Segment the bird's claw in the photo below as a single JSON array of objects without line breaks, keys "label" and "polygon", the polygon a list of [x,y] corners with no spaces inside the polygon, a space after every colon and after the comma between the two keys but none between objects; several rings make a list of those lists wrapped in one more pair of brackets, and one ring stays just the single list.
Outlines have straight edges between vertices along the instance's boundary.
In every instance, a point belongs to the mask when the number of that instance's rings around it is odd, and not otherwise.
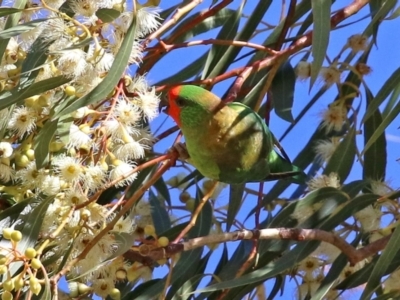
[{"label": "bird's claw", "polygon": [[173,145],[173,146],[170,150],[170,151],[174,151],[178,152],[179,156],[180,159],[185,160],[189,159],[190,157],[189,153],[188,152],[185,144],[183,143],[177,143]]}]

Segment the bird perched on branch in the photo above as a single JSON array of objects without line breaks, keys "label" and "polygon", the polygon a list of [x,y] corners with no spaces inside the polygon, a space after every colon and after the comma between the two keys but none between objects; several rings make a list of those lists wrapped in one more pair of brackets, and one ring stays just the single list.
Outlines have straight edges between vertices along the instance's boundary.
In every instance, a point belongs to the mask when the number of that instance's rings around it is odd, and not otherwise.
[{"label": "bird perched on branch", "polygon": [[236,102],[225,103],[214,94],[200,87],[191,85],[176,86],[169,90],[167,112],[175,121],[184,135],[186,144],[186,150],[180,145],[177,150],[189,159],[187,159],[203,176],[219,181],[233,184],[238,183],[273,180],[290,177],[292,181],[300,184],[305,183],[306,176],[303,171],[279,154],[276,150],[274,145],[276,140],[265,123],[258,114],[244,104]]}]

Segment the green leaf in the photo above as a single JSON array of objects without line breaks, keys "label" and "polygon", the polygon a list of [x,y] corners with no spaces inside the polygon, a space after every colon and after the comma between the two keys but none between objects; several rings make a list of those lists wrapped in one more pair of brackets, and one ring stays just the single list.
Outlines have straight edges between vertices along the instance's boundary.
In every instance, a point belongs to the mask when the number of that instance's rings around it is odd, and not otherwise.
[{"label": "green leaf", "polygon": [[157,235],[158,235],[167,230],[171,228],[171,224],[170,220],[169,215],[166,209],[161,203],[160,201],[151,189],[149,191],[149,202],[151,206],[151,214],[154,225]]},{"label": "green leaf", "polygon": [[32,21],[20,24],[17,25],[11,28],[6,29],[0,32],[0,40],[10,39],[10,38],[18,35],[31,30],[35,28],[48,19],[37,19]]},{"label": "green leaf", "polygon": [[[365,146],[363,151],[364,155],[363,179],[384,180],[386,171],[387,155],[386,147],[387,145],[384,130],[386,127],[393,119],[383,124],[382,116],[378,108],[374,112],[370,118],[368,118],[364,124],[364,144]],[[366,88],[365,92],[367,101],[367,107],[373,100],[373,96],[370,90]],[[400,111],[400,105],[396,114],[397,115]]]},{"label": "green leaf", "polygon": [[380,197],[373,194],[362,194],[341,206],[341,209],[333,214],[326,220],[323,223],[319,228],[325,230],[332,230],[339,224],[359,211],[372,204]]},{"label": "green leaf", "polygon": [[[211,256],[213,252],[209,251],[205,256],[200,259],[199,264],[194,275],[190,277],[190,279],[185,281],[179,289],[174,293],[174,291],[170,290],[167,295],[166,299],[180,300],[189,299],[190,297],[189,293],[195,290],[201,281],[201,279],[205,277],[206,276],[210,276],[210,274],[205,274],[205,270]],[[169,297],[172,296],[174,297]]]},{"label": "green leaf", "polygon": [[229,197],[229,204],[227,213],[226,230],[229,231],[231,227],[235,220],[235,218],[237,214],[240,209],[244,192],[245,184],[231,184],[229,188],[230,192]]},{"label": "green leaf", "polygon": [[273,106],[277,115],[284,120],[292,123],[293,121],[292,109],[293,105],[294,93],[296,77],[295,72],[289,61],[287,61],[281,65],[272,81],[271,90],[273,102]]},{"label": "green leaf", "polygon": [[37,95],[58,87],[70,81],[71,80],[62,76],[57,76],[33,83],[32,85],[26,87],[21,90],[15,90],[17,91],[12,90],[12,95],[4,98],[0,97],[0,110],[4,108],[8,107],[13,104],[19,104],[23,100],[31,96]]},{"label": "green leaf", "polygon": [[164,236],[168,238],[170,240],[174,240],[182,231],[189,223],[189,221],[187,222],[181,223],[176,225],[158,235],[160,236]]},{"label": "green leaf", "polygon": [[393,261],[400,248],[400,226],[396,226],[396,227],[389,241],[375,265],[374,269],[373,269],[371,274],[365,287],[360,299],[362,300],[371,299],[374,292],[381,284],[381,278],[385,275],[387,270],[392,263],[393,265]]},{"label": "green leaf", "polygon": [[[248,41],[252,36],[257,27],[260,23],[265,14],[272,2],[273,1],[267,0],[259,1],[257,5],[254,9],[251,15],[252,17],[248,19],[242,30],[240,32],[235,38],[235,40],[244,41]],[[219,75],[224,73],[230,66],[242,48],[238,47],[230,46],[225,52],[223,56],[219,60],[215,66],[211,66],[207,72],[204,72],[202,78],[213,78]]]},{"label": "green leaf", "polygon": [[[400,111],[400,100],[395,107],[388,114],[382,121],[376,129],[372,134],[365,146],[363,151],[362,154],[366,153],[369,148],[376,143],[380,142],[382,147],[382,141],[384,138],[386,143],[386,139],[384,133],[384,132],[387,126],[391,124],[394,119],[399,115]],[[383,138],[380,137],[383,136]]]},{"label": "green leaf", "polygon": [[330,187],[325,187],[310,192],[303,198],[297,201],[292,202],[284,208],[278,213],[276,215],[268,225],[267,228],[288,227],[293,227],[298,226],[297,220],[292,217],[293,213],[304,211],[305,208],[314,206],[316,204],[322,202],[328,202],[335,203],[337,206],[344,202],[348,200],[348,196],[340,190]]},{"label": "green leaf", "polygon": [[134,19],[132,23],[128,29],[127,33],[116,56],[112,66],[102,82],[98,85],[90,92],[84,96],[78,99],[65,109],[59,113],[58,112],[54,118],[58,117],[62,115],[68,114],[82,107],[99,101],[105,98],[114,88],[120,79],[125,69],[126,69],[131,52],[131,50],[135,36],[136,20]]},{"label": "green leaf", "polygon": [[39,35],[39,37],[35,40],[30,49],[25,60],[23,61],[22,65],[20,83],[19,90],[27,87],[34,83],[40,70],[40,66],[44,64],[48,58],[48,54],[47,52],[52,42],[47,40],[43,35]]},{"label": "green leaf", "polygon": [[279,290],[283,291],[284,283],[285,285],[285,280],[284,276],[280,275],[279,275],[275,277],[275,281],[274,285],[269,294],[267,299],[265,300],[274,300],[277,295],[279,291]]},{"label": "green leaf", "polygon": [[341,191],[342,191],[349,195],[350,198],[354,198],[361,190],[367,186],[368,182],[363,180],[358,180],[351,182],[341,187]]},{"label": "green leaf", "polygon": [[[19,22],[21,14],[21,12],[15,12],[7,17],[3,30],[16,26]],[[13,4],[14,8],[22,11],[25,7],[27,2],[27,0],[15,0]],[[5,40],[0,40],[0,57],[3,57],[3,55],[7,47],[9,40],[10,39],[3,39]],[[11,8],[5,8],[8,9],[13,9]]]},{"label": "green leaf", "polygon": [[[234,40],[238,30],[241,17],[241,13],[243,8],[243,1],[239,8],[228,18],[226,20],[223,26],[217,36],[217,39],[224,40]],[[229,48],[229,46],[213,45],[208,53],[207,59],[203,69],[201,79],[207,78],[207,76],[214,68],[219,62],[221,60],[225,53]]]},{"label": "green leaf", "polygon": [[[187,41],[196,36],[210,31],[211,30],[219,27],[226,23],[226,22],[231,16],[235,14],[235,10],[227,8],[224,8],[219,11],[213,16],[211,16],[189,30],[185,30],[183,34],[182,34],[174,40],[174,43],[179,43]],[[199,12],[192,15],[185,19],[175,27],[174,31],[166,38],[167,41],[177,32],[181,31],[189,24],[195,19],[199,17],[199,16],[203,12]]]},{"label": "green leaf", "polygon": [[8,7],[0,7],[0,17],[2,17],[12,14],[23,11],[23,9],[20,9]]},{"label": "green leaf", "polygon": [[[21,215],[21,223],[16,226],[15,229],[21,231],[22,235],[22,239],[18,243],[16,248],[19,253],[24,253],[29,246],[34,248],[37,242],[42,224],[45,218],[45,215],[50,204],[54,199],[54,196],[50,196],[45,199],[39,199],[42,201],[36,207],[31,210],[27,214]],[[19,269],[19,264],[12,264],[9,270],[12,275]]]},{"label": "green leaf", "polygon": [[312,47],[313,61],[311,67],[310,90],[317,78],[324,61],[327,49],[329,42],[330,31],[331,27],[330,20],[330,16],[331,0],[311,0],[313,17],[314,23],[314,27],[312,41]]},{"label": "green leaf", "polygon": [[108,8],[101,8],[96,11],[96,16],[104,23],[109,23],[113,21],[120,16],[121,12],[117,10]]},{"label": "green leaf", "polygon": [[384,294],[377,297],[373,298],[373,300],[389,300],[398,299],[398,298],[400,295],[400,291],[396,290]]},{"label": "green leaf", "polygon": [[49,162],[49,156],[48,158],[50,144],[54,136],[57,129],[58,123],[58,119],[51,121],[47,121],[44,126],[40,131],[37,137],[35,138],[34,143],[35,157],[36,167],[39,171],[42,167]]},{"label": "green leaf", "polygon": [[171,200],[169,190],[163,178],[161,177],[155,182],[154,187],[158,192],[166,201],[170,206],[171,204]]},{"label": "green leaf", "polygon": [[400,6],[396,8],[391,15],[386,18],[386,20],[392,20],[398,18],[400,15]]},{"label": "green leaf", "polygon": [[371,117],[374,112],[390,94],[394,89],[398,87],[400,80],[400,66],[399,68],[395,70],[387,80],[384,80],[384,84],[383,85],[376,95],[374,99],[372,100],[368,106],[367,110],[362,120],[363,124],[370,117]]},{"label": "green leaf", "polygon": [[364,34],[370,35],[371,33],[373,36],[375,44],[377,40],[377,34],[379,26],[382,21],[386,16],[394,7],[397,3],[397,1],[395,0],[389,0],[385,1],[377,0],[371,0],[370,3],[370,10],[372,18],[367,27],[364,31]]},{"label": "green leaf", "polygon": [[[1,228],[9,227],[12,225],[19,215],[33,199],[34,198],[28,198],[24,200],[19,202],[18,202],[12,206],[0,212],[0,221],[1,221],[0,225],[2,225]],[[6,219],[6,221],[5,222],[2,220]]]},{"label": "green leaf", "polygon": [[[192,277],[197,274],[197,270],[201,265],[201,259],[203,248],[199,248],[189,251],[183,252],[180,258],[174,267],[172,271],[172,277],[170,287],[171,287],[168,293],[169,296],[174,295],[179,288],[185,283],[187,279]],[[204,206],[198,217],[197,221],[194,227],[189,231],[188,236],[189,239],[201,236],[204,236],[208,234],[210,230],[212,222],[212,213],[213,211],[211,206],[208,201]],[[197,195],[197,204],[200,200],[201,192],[198,188]]]},{"label": "green leaf", "polygon": [[[245,96],[240,102],[254,109],[254,107],[258,99],[260,94],[266,83],[268,77],[266,73],[259,81],[258,81],[253,85],[251,85],[251,89],[247,92]],[[259,115],[262,112],[258,111]],[[236,99],[239,100],[241,99]]]},{"label": "green leaf", "polygon": [[[348,260],[347,256],[341,253],[335,260],[330,267],[328,272],[322,281],[318,289],[315,293],[310,300],[316,300],[323,299],[326,294],[330,290],[332,290],[337,283],[338,278],[347,264]],[[358,235],[352,243],[353,247],[357,247],[359,244],[361,239],[361,235]]]},{"label": "green leaf", "polygon": [[345,137],[337,147],[327,164],[323,173],[323,174],[328,175],[333,172],[337,173],[341,182],[344,182],[351,170],[353,165],[356,153],[355,130],[351,128]]},{"label": "green leaf", "polygon": [[394,88],[393,92],[391,94],[386,106],[385,107],[382,112],[382,117],[385,118],[393,108],[400,98],[400,83],[398,86]]},{"label": "green leaf", "polygon": [[219,283],[212,285],[208,287],[197,290],[196,293],[201,293],[220,290],[229,289],[255,283],[259,283],[267,279],[275,276],[280,274],[286,270],[290,269],[296,264],[305,258],[317,248],[320,242],[311,241],[313,242],[298,243],[293,249],[289,251],[284,255],[273,262],[266,265],[255,271],[246,274],[232,280]]},{"label": "green leaf", "polygon": [[71,125],[73,121],[73,117],[71,117],[67,115],[68,116],[64,116],[60,117],[57,126],[57,135],[62,142],[66,145],[68,144],[69,140],[69,134]]}]

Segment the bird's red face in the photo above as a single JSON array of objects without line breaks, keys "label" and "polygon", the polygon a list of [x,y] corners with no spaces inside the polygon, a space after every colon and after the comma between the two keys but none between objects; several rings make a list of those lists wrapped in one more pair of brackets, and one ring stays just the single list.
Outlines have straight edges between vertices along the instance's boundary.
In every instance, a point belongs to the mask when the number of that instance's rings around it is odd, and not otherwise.
[{"label": "bird's red face", "polygon": [[180,93],[181,86],[177,86],[169,90],[168,95],[168,105],[166,111],[166,113],[172,117],[179,127],[181,125],[180,122],[180,117],[181,107],[177,104],[177,100]]}]

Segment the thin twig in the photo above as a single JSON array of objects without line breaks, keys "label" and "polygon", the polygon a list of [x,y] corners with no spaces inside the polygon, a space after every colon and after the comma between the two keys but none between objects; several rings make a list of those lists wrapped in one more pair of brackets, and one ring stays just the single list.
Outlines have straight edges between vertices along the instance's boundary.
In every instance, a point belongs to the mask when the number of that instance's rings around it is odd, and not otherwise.
[{"label": "thin twig", "polygon": [[209,199],[214,192],[218,184],[218,181],[214,181],[213,185],[211,188],[201,200],[198,205],[196,209],[193,213],[193,214],[189,223],[182,231],[178,236],[173,242],[174,243],[178,243],[189,231],[195,224],[198,217],[202,209],[205,204]]}]

